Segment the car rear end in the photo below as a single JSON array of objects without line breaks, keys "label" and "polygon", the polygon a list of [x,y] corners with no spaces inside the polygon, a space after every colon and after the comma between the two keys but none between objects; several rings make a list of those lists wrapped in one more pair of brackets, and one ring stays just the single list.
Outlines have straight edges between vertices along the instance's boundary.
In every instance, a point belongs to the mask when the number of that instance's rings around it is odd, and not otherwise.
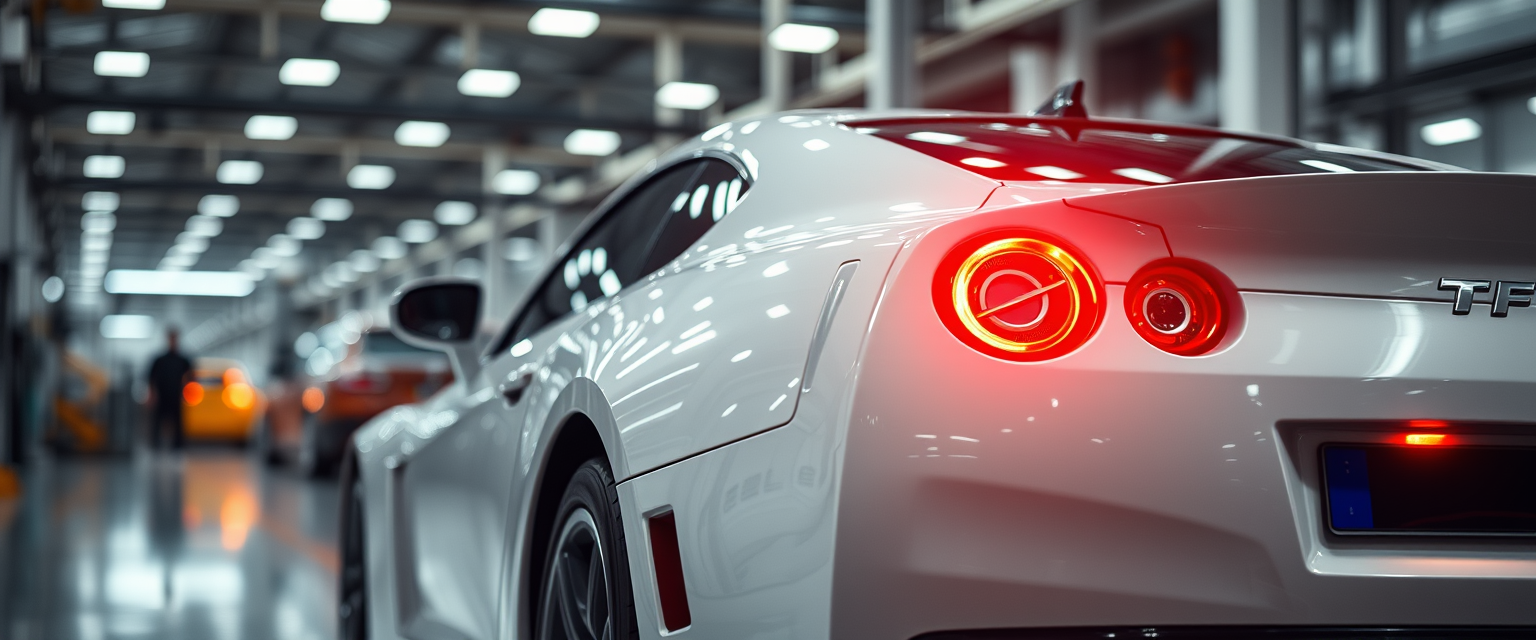
[{"label": "car rear end", "polygon": [[391,407],[418,402],[434,394],[453,379],[446,357],[439,353],[424,351],[405,344],[386,329],[379,328],[364,332],[347,349],[347,355],[322,377],[311,382],[300,392],[299,402],[306,414],[311,445],[321,459],[337,461],[347,440],[355,430],[368,420]]},{"label": "car rear end", "polygon": [[[1179,162],[1208,176],[1191,179],[1143,154],[1024,160],[975,146],[998,143],[938,127],[957,163],[975,157],[1056,174],[1002,187],[979,213],[931,229],[905,249],[889,280],[864,349],[842,474],[832,620],[834,637],[933,638],[1140,637],[1505,637],[1536,636],[1536,343],[1536,309],[1527,309],[1536,275],[1536,221],[1526,213],[1536,197],[1536,176],[1364,171],[1415,168],[1407,160],[1343,157],[1264,140],[1208,141]],[[1302,176],[1251,168],[1283,161],[1321,171]],[[1073,175],[1107,182],[1063,192]],[[1142,145],[1156,145],[1158,131],[1130,128]],[[1458,310],[1453,301],[1462,287],[1475,303]],[[1082,129],[1047,134],[1083,141]],[[1126,190],[1127,180],[1168,186]]]},{"label": "car rear end", "polygon": [[265,400],[260,390],[252,384],[246,371],[237,362],[213,359],[198,359],[191,378],[183,387],[183,430],[188,439],[234,442],[245,442],[250,438],[257,416],[263,412]]}]

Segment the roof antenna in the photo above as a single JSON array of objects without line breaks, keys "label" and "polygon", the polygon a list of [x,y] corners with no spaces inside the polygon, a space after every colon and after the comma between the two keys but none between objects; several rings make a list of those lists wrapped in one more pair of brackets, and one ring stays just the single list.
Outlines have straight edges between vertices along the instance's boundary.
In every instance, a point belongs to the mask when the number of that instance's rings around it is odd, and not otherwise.
[{"label": "roof antenna", "polygon": [[1088,114],[1083,102],[1084,81],[1080,80],[1074,80],[1059,86],[1048,100],[1027,115],[1035,116],[1077,118],[1087,118]]}]

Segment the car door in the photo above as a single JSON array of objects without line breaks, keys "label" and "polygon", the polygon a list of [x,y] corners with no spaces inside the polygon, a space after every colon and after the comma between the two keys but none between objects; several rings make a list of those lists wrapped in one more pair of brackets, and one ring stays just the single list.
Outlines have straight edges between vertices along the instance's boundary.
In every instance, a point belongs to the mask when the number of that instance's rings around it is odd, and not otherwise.
[{"label": "car door", "polygon": [[508,510],[521,497],[520,484],[550,402],[567,381],[538,375],[561,353],[559,337],[590,303],[614,294],[646,273],[648,251],[679,194],[686,194],[701,168],[695,161],[660,172],[630,192],[588,229],[527,301],[475,379],[466,381],[463,401],[450,410],[437,411],[433,437],[408,459],[403,469],[404,503],[410,529],[397,537],[409,562],[402,582],[409,584],[401,600],[402,623],[410,636],[488,638],[495,636],[498,603],[504,602],[501,569],[510,538]]}]

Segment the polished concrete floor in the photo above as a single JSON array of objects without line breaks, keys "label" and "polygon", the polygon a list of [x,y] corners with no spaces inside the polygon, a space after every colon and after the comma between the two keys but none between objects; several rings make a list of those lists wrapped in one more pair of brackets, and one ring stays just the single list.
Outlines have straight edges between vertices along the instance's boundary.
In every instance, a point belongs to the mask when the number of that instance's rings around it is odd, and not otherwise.
[{"label": "polished concrete floor", "polygon": [[261,465],[239,450],[194,449],[182,454],[143,452],[119,458],[45,458],[34,462],[22,474],[24,498],[0,515],[0,637],[13,640],[204,639],[328,639],[335,636],[337,492],[334,481],[311,481]]}]

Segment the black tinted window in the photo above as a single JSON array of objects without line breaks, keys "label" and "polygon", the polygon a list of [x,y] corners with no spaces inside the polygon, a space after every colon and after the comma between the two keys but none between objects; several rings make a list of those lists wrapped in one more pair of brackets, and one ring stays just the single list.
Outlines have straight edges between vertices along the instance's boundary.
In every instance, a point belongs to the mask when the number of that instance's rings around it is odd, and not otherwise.
[{"label": "black tinted window", "polygon": [[687,190],[677,195],[669,205],[667,221],[653,242],[644,272],[649,273],[664,266],[687,250],[718,222],[731,212],[749,187],[738,171],[727,162],[716,159],[705,159],[697,162],[703,167],[692,180]]},{"label": "black tinted window", "polygon": [[691,196],[689,186],[700,169],[699,163],[686,163],[659,174],[632,192],[591,229],[570,254],[566,256],[530,302],[511,337],[512,341],[519,340],[572,311],[579,311],[592,302],[612,295],[650,272],[646,264],[647,250],[677,200]]},{"label": "black tinted window", "polygon": [[1228,136],[1170,126],[1163,130],[1153,124],[1103,124],[1090,121],[1049,122],[1012,119],[998,121],[936,120],[871,123],[856,129],[889,140],[989,178],[1014,181],[1059,181],[1148,185],[1289,174],[1370,171],[1404,171],[1425,170],[1420,166],[1386,159],[1313,149],[1277,141]]}]

